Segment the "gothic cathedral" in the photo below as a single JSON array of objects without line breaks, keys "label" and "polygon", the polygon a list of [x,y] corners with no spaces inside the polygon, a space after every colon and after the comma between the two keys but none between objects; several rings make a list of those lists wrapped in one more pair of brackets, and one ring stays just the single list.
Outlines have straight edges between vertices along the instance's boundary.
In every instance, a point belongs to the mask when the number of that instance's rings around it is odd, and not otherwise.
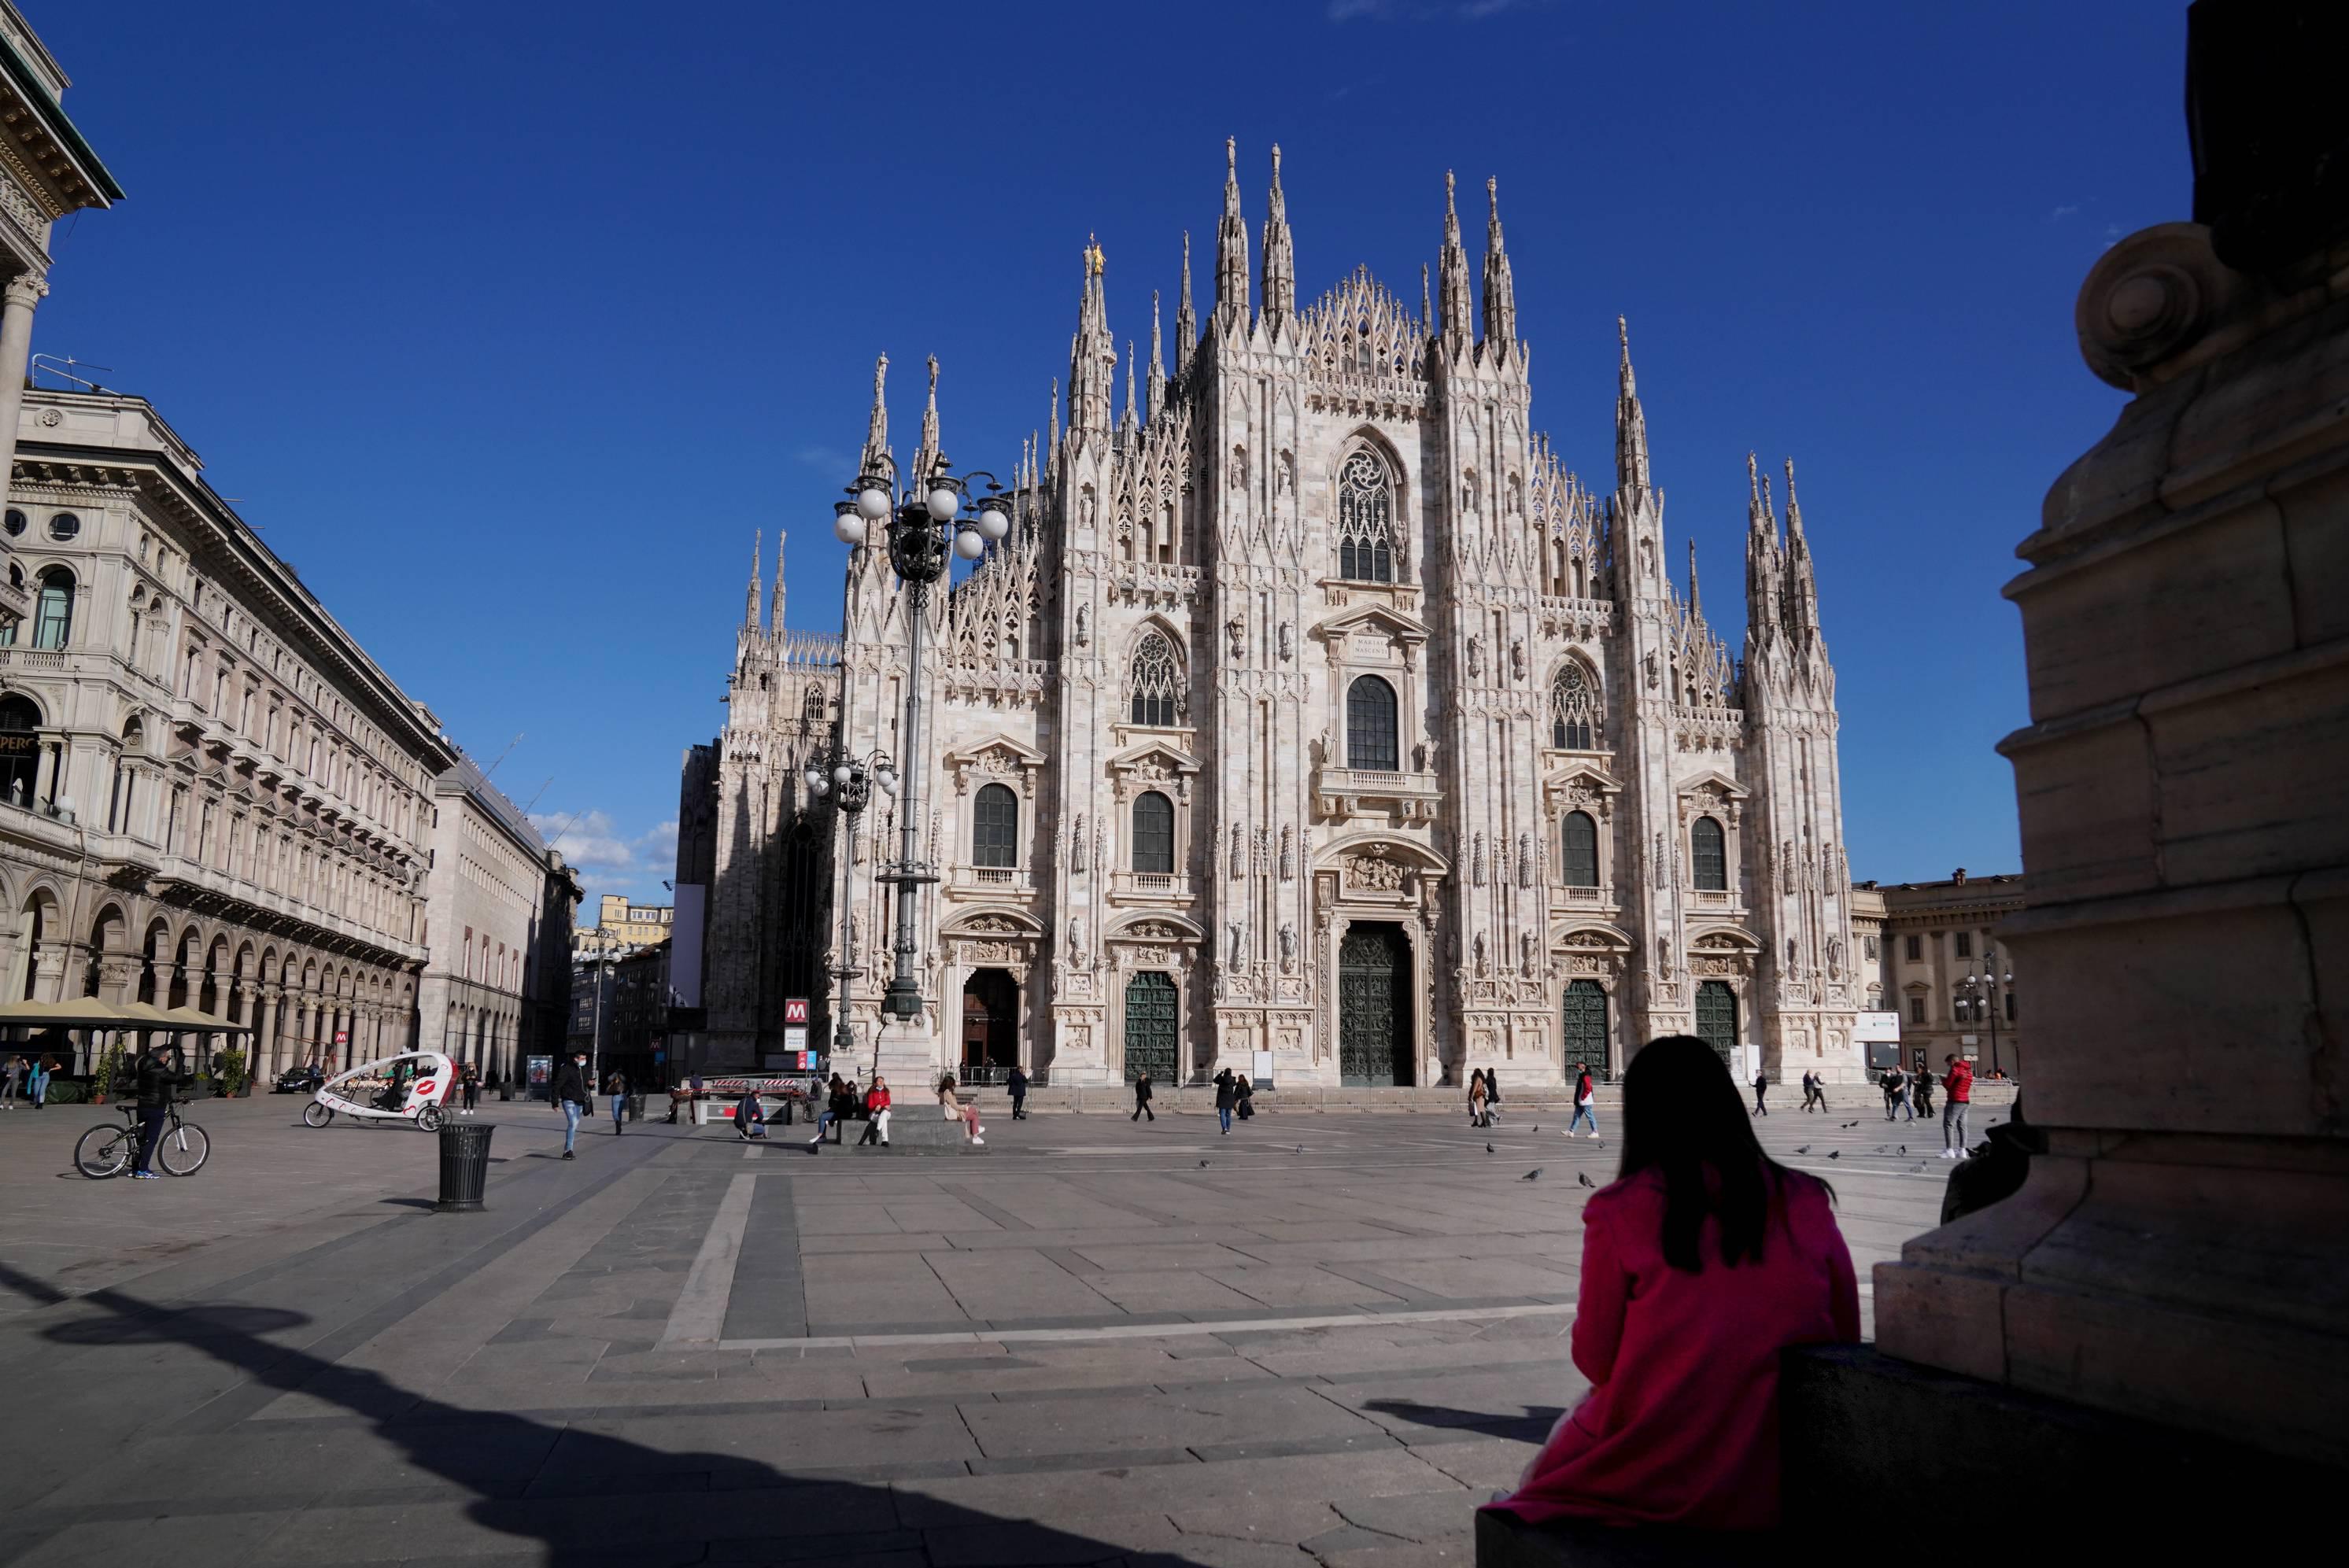
[{"label": "gothic cathedral", "polygon": [[[875,1050],[888,975],[901,797],[876,793],[839,866],[840,822],[800,776],[840,742],[920,770],[918,835],[931,870],[916,933],[927,1016],[890,1029],[892,1064],[999,1069],[1016,1059],[1051,1084],[1192,1080],[1231,1064],[1284,1084],[1456,1085],[1481,1066],[1507,1084],[1558,1083],[1579,1062],[1607,1076],[1651,1036],[1692,1032],[1713,1043],[1739,1076],[1861,1078],[1834,690],[1790,464],[1783,513],[1752,462],[1744,658],[1736,661],[1702,616],[1692,550],[1685,597],[1673,584],[1627,337],[1619,362],[1614,494],[1589,492],[1530,425],[1530,382],[1496,200],[1487,224],[1479,309],[1450,189],[1433,298],[1423,272],[1418,315],[1362,269],[1300,311],[1276,148],[1256,286],[1237,172],[1226,173],[1211,311],[1194,310],[1187,240],[1168,366],[1154,301],[1142,396],[1129,344],[1120,417],[1102,254],[1089,244],[1067,396],[1011,476],[1012,532],[930,605],[922,668],[909,672],[904,602],[883,547],[851,550],[840,643],[786,633],[759,617],[756,572],[719,746],[689,763],[687,814],[709,822],[708,1021],[719,1060],[778,1049],[781,985],[821,999],[846,945],[860,1053]],[[893,459],[877,372],[864,468],[907,486],[942,463],[933,360],[929,405],[910,467]],[[908,680],[921,682],[920,757],[903,754]],[[776,954],[796,941],[807,950],[781,981]]]}]

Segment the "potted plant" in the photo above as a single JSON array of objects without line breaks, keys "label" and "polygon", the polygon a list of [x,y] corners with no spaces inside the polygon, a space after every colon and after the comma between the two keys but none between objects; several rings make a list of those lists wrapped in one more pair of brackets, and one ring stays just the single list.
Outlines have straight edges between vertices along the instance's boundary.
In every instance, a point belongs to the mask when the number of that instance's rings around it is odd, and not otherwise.
[{"label": "potted plant", "polygon": [[240,1097],[249,1091],[246,1070],[246,1053],[240,1047],[231,1047],[217,1052],[214,1057],[212,1069],[216,1095],[221,1098]]},{"label": "potted plant", "polygon": [[102,1105],[108,1102],[123,1073],[125,1049],[118,1039],[109,1045],[98,1054],[90,1080],[90,1103]]}]

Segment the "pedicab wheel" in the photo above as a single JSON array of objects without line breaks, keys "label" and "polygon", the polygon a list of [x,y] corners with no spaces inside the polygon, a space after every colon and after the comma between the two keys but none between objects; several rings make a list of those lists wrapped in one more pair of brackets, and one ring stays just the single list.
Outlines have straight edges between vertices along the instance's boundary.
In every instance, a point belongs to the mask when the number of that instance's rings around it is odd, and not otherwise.
[{"label": "pedicab wheel", "polygon": [[439,1107],[427,1105],[420,1109],[417,1118],[419,1127],[429,1133],[437,1132],[441,1127],[444,1118]]},{"label": "pedicab wheel", "polygon": [[75,1167],[88,1179],[101,1180],[119,1175],[128,1166],[132,1147],[129,1130],[120,1126],[101,1125],[89,1128],[78,1141],[75,1152]]},{"label": "pedicab wheel", "polygon": [[158,1158],[165,1171],[175,1177],[192,1176],[202,1167],[209,1156],[209,1139],[202,1128],[182,1122],[176,1128],[168,1129],[158,1143]]},{"label": "pedicab wheel", "polygon": [[302,1119],[306,1126],[313,1128],[323,1128],[330,1122],[335,1114],[332,1109],[320,1102],[314,1100],[304,1110]]}]

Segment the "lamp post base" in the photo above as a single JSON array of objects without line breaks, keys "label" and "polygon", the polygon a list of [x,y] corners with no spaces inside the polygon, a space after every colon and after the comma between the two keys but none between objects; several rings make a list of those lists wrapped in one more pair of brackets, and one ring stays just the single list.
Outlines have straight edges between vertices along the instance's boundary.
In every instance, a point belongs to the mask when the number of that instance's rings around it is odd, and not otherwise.
[{"label": "lamp post base", "polygon": [[895,1091],[903,1095],[916,1088],[926,1091],[935,1084],[937,1068],[937,1054],[935,1037],[919,1019],[910,1022],[888,1018],[874,1035],[872,1071],[888,1078]]}]

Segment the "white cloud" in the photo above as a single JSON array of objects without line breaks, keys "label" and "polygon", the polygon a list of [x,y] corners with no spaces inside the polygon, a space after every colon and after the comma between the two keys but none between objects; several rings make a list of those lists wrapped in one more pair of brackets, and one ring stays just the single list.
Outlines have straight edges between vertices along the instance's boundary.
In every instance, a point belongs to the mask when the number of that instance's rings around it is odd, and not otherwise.
[{"label": "white cloud", "polygon": [[2055,207],[2051,213],[2049,219],[2050,222],[2059,222],[2077,215],[2082,209],[2076,204],[2067,204]]},{"label": "white cloud", "polygon": [[592,809],[574,813],[533,812],[529,820],[574,868],[609,880],[655,880],[672,875],[679,824],[674,820],[663,821],[639,835],[626,836],[607,812]]}]

